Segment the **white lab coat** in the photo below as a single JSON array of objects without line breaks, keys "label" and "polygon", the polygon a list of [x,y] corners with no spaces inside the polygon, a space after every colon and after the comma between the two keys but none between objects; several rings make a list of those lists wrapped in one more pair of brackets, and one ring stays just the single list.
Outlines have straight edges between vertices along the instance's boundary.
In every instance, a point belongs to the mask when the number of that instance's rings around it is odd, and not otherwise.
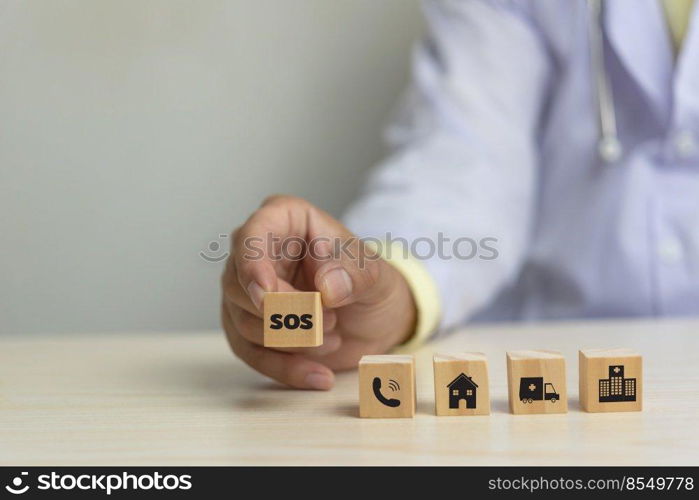
[{"label": "white lab coat", "polygon": [[387,233],[413,240],[442,232],[446,237],[497,238],[498,257],[494,260],[429,258],[424,262],[439,287],[445,328],[471,321],[550,319],[621,316],[645,316],[699,313],[699,18],[699,9],[694,9],[692,24],[676,63],[664,15],[658,0],[609,0],[604,3],[605,67],[611,81],[623,155],[616,164],[605,164],[596,153],[599,130],[594,77],[591,67],[587,9],[584,0],[480,1],[425,1],[429,35],[415,51],[412,86],[387,134],[392,154],[373,171],[362,195],[346,214],[346,224],[360,235],[383,238]]}]

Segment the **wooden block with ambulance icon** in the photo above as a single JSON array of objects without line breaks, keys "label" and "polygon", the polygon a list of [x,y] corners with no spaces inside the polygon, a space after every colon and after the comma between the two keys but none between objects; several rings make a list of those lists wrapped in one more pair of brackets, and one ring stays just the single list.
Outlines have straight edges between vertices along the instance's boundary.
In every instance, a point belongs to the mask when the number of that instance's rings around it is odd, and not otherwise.
[{"label": "wooden block with ambulance icon", "polygon": [[508,391],[510,411],[514,414],[560,413],[567,413],[567,398],[565,360],[561,352],[545,350],[524,350],[507,352]]},{"label": "wooden block with ambulance icon", "polygon": [[359,362],[359,392],[360,418],[409,418],[414,417],[416,405],[415,374],[415,363],[413,355],[364,355]]},{"label": "wooden block with ambulance icon", "polygon": [[263,304],[264,332],[264,347],[313,347],[323,345],[323,323],[321,299],[320,292],[269,292],[264,295]]},{"label": "wooden block with ambulance icon", "polygon": [[435,413],[439,416],[453,416],[486,415],[490,414],[490,404],[488,374],[486,357],[483,353],[471,352],[449,353],[436,353],[433,358],[435,395]]},{"label": "wooden block with ambulance icon", "polygon": [[642,356],[631,349],[618,348],[616,349],[588,349],[579,351],[579,382],[580,402],[583,410],[589,412],[615,412],[642,411]]}]

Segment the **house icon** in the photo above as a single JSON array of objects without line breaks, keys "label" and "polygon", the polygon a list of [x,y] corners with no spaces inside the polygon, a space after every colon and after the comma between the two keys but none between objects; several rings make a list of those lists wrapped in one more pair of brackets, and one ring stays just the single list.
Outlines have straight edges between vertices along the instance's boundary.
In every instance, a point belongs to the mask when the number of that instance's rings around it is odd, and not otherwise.
[{"label": "house icon", "polygon": [[468,376],[463,373],[461,373],[447,385],[449,392],[449,409],[458,409],[461,400],[465,400],[465,409],[476,408],[476,398],[478,385]]}]

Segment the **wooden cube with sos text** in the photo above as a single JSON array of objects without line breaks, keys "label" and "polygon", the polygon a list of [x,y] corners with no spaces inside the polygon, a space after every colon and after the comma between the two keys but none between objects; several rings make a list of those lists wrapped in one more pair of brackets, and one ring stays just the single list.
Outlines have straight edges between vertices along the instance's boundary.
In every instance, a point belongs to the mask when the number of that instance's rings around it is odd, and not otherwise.
[{"label": "wooden cube with sos text", "polygon": [[567,413],[567,397],[565,359],[560,352],[545,350],[523,350],[507,352],[508,391],[510,411],[514,414],[561,413]]},{"label": "wooden cube with sos text", "polygon": [[415,363],[413,355],[364,355],[359,362],[359,390],[360,418],[409,418],[414,416],[416,404],[415,379]]},{"label": "wooden cube with sos text", "polygon": [[264,328],[264,347],[313,347],[323,345],[323,323],[321,299],[320,292],[269,292],[264,295],[263,304]]},{"label": "wooden cube with sos text", "polygon": [[435,414],[441,416],[453,416],[486,415],[490,414],[490,405],[487,360],[483,353],[471,352],[445,354],[439,353],[433,356],[435,395]]},{"label": "wooden cube with sos text", "polygon": [[631,349],[617,348],[615,349],[588,349],[579,351],[579,382],[580,402],[583,410],[589,412],[619,412],[642,411],[642,356]]}]

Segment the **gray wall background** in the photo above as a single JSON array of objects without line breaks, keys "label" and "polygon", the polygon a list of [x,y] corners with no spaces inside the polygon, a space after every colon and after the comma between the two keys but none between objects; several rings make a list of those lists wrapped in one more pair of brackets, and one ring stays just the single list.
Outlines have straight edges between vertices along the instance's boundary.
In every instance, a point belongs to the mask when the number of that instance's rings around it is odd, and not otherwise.
[{"label": "gray wall background", "polygon": [[354,195],[366,169],[381,158],[380,130],[407,79],[410,48],[422,29],[419,8],[414,0],[56,0],[48,1],[0,0],[0,334],[46,332],[87,332],[218,328],[218,278],[223,265],[207,263],[197,255],[222,233],[229,233],[269,193],[286,192],[304,196],[337,215]]}]

